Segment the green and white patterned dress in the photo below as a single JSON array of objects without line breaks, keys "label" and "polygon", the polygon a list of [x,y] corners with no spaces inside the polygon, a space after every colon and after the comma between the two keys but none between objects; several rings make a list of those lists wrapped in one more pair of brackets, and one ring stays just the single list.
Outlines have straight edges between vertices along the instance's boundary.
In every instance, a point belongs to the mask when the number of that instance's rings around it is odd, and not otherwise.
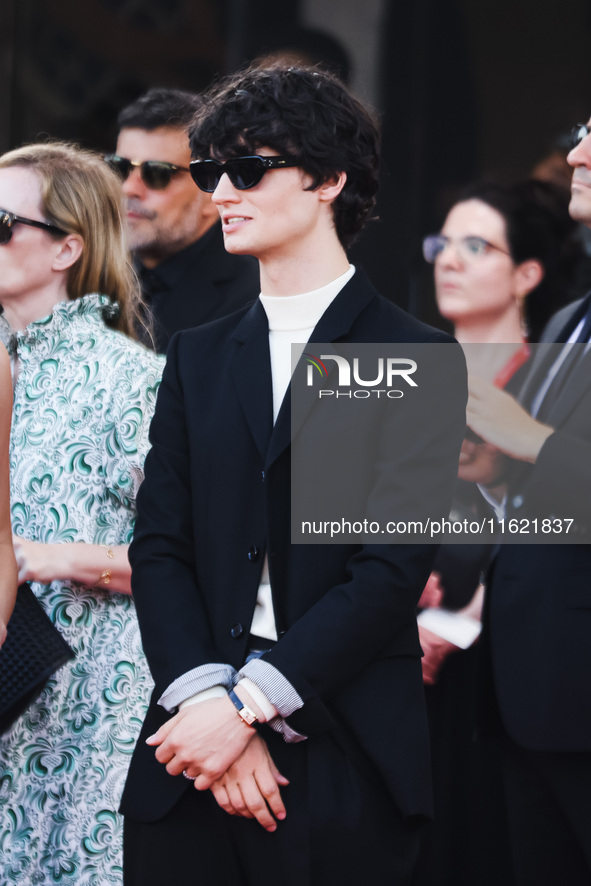
[{"label": "green and white patterned dress", "polygon": [[[60,670],[8,734],[0,736],[0,883],[22,886],[113,886],[122,882],[122,821],[117,811],[128,764],[153,685],[142,650],[133,602],[129,596],[89,589],[70,581],[55,581],[47,586],[32,584],[35,592],[77,656]],[[11,444],[11,507],[14,532],[28,539],[45,543],[82,542],[116,545],[130,542],[134,520],[136,495],[148,446],[148,432],[164,360],[105,326],[103,312],[110,304],[108,297],[94,294],[56,305],[52,315],[9,338],[2,333],[9,349],[18,354],[19,373],[16,385]]]}]

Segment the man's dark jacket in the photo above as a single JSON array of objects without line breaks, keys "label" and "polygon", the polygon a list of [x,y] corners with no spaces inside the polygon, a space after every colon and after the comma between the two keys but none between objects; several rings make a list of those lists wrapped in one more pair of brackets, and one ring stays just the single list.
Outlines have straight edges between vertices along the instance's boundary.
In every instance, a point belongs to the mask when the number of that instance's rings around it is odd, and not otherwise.
[{"label": "man's dark jacket", "polygon": [[[170,777],[144,741],[170,716],[156,701],[165,689],[182,674],[206,663],[224,662],[239,670],[244,662],[264,557],[268,557],[279,641],[264,657],[288,678],[305,703],[288,721],[309,739],[331,730],[350,756],[386,788],[403,817],[430,814],[431,806],[428,744],[415,607],[430,571],[436,547],[426,544],[290,544],[290,392],[289,388],[274,426],[267,317],[259,301],[251,309],[211,325],[179,334],[171,343],[151,432],[152,447],[146,462],[146,478],[139,493],[136,532],[130,551],[134,592],[145,650],[157,685],[132,762],[121,811],[139,821],[153,821],[166,814],[187,787],[186,779]],[[437,397],[448,402],[444,424],[425,414],[410,428],[399,423],[395,458],[400,464],[398,480],[403,490],[406,453],[420,458],[433,497],[446,501],[443,512],[448,514],[465,420],[465,370],[458,346],[447,344],[456,354],[452,377],[434,373]],[[318,342],[450,342],[449,337],[414,320],[395,305],[379,296],[359,268],[322,316],[310,339],[309,350]],[[430,462],[434,452],[449,467],[444,480]]]},{"label": "man's dark jacket", "polygon": [[[591,751],[591,544],[564,544],[564,533],[559,544],[507,544],[502,546],[492,569],[483,646],[492,658],[495,690],[502,721],[511,738],[523,748],[542,751]],[[573,519],[573,531],[588,533],[581,540],[588,540],[591,521],[591,350],[582,357],[565,384],[557,393],[555,385],[550,387],[538,418],[556,430],[544,444],[534,465],[519,465],[508,490],[506,519],[531,520],[537,514]],[[542,342],[565,342],[590,308],[590,296],[561,310],[549,323]],[[543,354],[542,349],[534,356],[533,365],[519,398],[525,403],[541,384],[557,352]]]},{"label": "man's dark jacket", "polygon": [[253,302],[260,292],[258,263],[253,257],[233,255],[225,251],[221,226],[218,222],[197,241],[164,261],[152,270],[139,265],[138,271],[144,299],[153,324],[154,345],[140,332],[140,338],[159,353],[164,353],[173,334],[179,331],[202,325],[228,315]]}]

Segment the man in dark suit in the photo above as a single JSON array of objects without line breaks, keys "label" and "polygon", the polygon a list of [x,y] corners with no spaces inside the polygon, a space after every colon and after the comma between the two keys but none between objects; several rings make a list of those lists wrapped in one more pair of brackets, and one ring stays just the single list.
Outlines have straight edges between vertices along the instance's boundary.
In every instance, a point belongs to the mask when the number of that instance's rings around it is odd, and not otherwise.
[{"label": "man in dark suit", "polygon": [[123,178],[128,242],[134,256],[145,302],[152,322],[152,339],[145,333],[141,336],[145,343],[159,352],[165,352],[171,336],[177,331],[200,325],[227,315],[254,301],[259,292],[258,266],[255,260],[246,256],[231,255],[225,251],[218,212],[209,195],[200,191],[194,184],[189,174],[190,153],[187,128],[201,103],[198,95],[171,88],[153,88],[123,109],[118,116],[119,132],[115,154],[107,155],[106,159]]},{"label": "man in dark suit", "polygon": [[[362,503],[362,519],[387,487],[393,487],[390,516],[399,516],[413,456],[442,515],[448,512],[464,424],[465,384],[463,363],[448,337],[417,322],[377,294],[364,275],[349,264],[345,249],[361,229],[373,205],[379,164],[377,130],[371,118],[334,77],[311,68],[250,68],[217,86],[192,124],[191,141],[195,182],[210,191],[221,215],[226,248],[235,255],[254,254],[260,261],[262,293],[254,307],[204,328],[178,334],[171,343],[151,435],[152,445],[139,498],[136,534],[129,554],[144,646],[157,685],[130,770],[121,808],[126,818],[125,881],[128,886],[173,883],[230,886],[368,881],[407,885],[417,851],[417,823],[430,813],[428,750],[415,607],[430,570],[435,548],[426,544],[290,544],[292,391],[291,345],[322,343],[445,342],[452,358],[451,376],[440,369],[430,377],[436,399],[446,404],[445,423],[438,422],[424,409],[414,422],[396,422],[395,400],[377,400],[384,423],[397,425],[391,451],[377,427],[379,455],[371,465],[372,485]],[[394,478],[386,470],[391,460],[397,464]]]},{"label": "man in dark suit", "polygon": [[[590,333],[591,295],[561,310],[549,323],[541,342],[566,343],[561,347],[542,344],[534,356],[517,404],[505,393],[471,381],[467,421],[474,431],[511,459],[498,462],[500,471],[507,479],[504,518],[533,531],[533,520],[547,518],[546,529],[561,530],[561,535],[537,533],[534,545],[502,545],[489,575],[483,636],[488,724],[501,733],[516,884],[520,886],[553,886],[560,881],[575,886],[591,883],[591,546],[586,542],[591,528],[591,351],[588,347]],[[588,127],[581,126],[568,161],[574,168],[570,209],[572,217],[591,226],[591,138]]]}]

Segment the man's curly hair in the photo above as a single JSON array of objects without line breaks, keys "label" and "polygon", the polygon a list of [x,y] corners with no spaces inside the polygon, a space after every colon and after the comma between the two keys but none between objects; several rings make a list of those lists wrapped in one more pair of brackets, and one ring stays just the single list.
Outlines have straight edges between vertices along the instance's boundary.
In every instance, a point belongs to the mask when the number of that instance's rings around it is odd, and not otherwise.
[{"label": "man's curly hair", "polygon": [[222,160],[255,153],[265,147],[296,158],[300,167],[313,180],[308,189],[313,190],[342,172],[348,177],[345,185],[333,204],[336,232],[343,246],[348,248],[362,229],[375,203],[380,158],[378,127],[368,112],[335,76],[314,67],[287,66],[282,63],[263,68],[255,63],[247,69],[221,80],[204,97],[204,101],[189,127],[190,146],[193,158]]}]

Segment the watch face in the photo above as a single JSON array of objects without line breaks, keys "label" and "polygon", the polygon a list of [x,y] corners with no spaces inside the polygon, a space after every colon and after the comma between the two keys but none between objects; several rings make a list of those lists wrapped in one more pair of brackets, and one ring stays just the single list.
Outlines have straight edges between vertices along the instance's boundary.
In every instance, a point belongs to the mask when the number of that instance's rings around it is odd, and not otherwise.
[{"label": "watch face", "polygon": [[257,717],[246,705],[242,704],[242,707],[238,711],[239,716],[249,725],[251,725],[257,721]]},{"label": "watch face", "polygon": [[230,699],[236,708],[238,714],[244,721],[249,726],[258,721],[255,714],[241,701],[232,689],[228,694]]}]

